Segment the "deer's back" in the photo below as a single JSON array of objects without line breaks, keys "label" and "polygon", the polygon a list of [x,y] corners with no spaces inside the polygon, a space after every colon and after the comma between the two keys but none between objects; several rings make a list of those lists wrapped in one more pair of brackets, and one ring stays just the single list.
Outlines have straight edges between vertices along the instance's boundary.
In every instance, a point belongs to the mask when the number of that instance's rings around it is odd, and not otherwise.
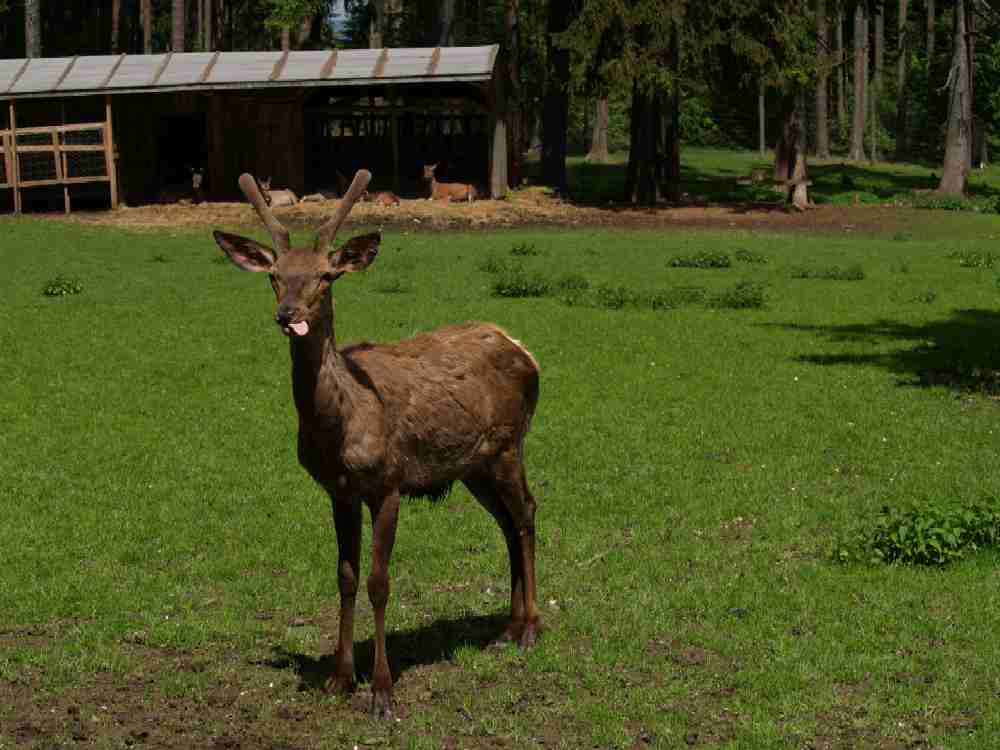
[{"label": "deer's back", "polygon": [[341,351],[361,378],[367,381],[379,406],[377,424],[369,423],[369,435],[376,430],[382,437],[382,460],[407,493],[413,493],[458,479],[506,448],[519,443],[527,432],[538,396],[539,370],[531,353],[497,326],[482,323],[469,323],[440,329],[393,345],[357,345]]}]

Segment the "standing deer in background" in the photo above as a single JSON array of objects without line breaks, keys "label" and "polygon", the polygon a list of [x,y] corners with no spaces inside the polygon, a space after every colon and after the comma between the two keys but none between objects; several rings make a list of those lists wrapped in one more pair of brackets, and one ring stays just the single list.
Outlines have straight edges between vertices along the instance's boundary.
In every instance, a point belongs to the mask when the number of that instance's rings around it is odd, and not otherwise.
[{"label": "standing deer in background", "polygon": [[375,649],[371,709],[378,717],[392,716],[392,681],[385,644],[385,610],[389,595],[389,569],[401,496],[442,496],[456,479],[463,482],[498,523],[506,539],[511,573],[511,619],[503,637],[532,647],[542,627],[536,602],[534,500],[526,481],[522,452],[539,391],[539,366],[526,348],[494,324],[474,322],[446,327],[394,344],[360,344],[337,349],[330,285],[344,274],[366,270],[376,257],[382,234],[357,235],[333,250],[335,234],[372,177],[360,170],[333,215],[319,230],[313,247],[291,248],[289,233],[269,209],[252,176],[243,174],[238,183],[273,237],[273,249],[241,236],[215,231],[214,238],[233,263],[244,270],[267,273],[277,298],[276,323],[290,340],[293,394],[299,417],[298,454],[300,463],[331,497],[338,544],[339,636],[334,672],[326,687],[342,694],[354,688],[353,621],[359,578],[362,502],[368,506],[373,523],[372,568],[366,584],[375,619]]},{"label": "standing deer in background", "polygon": [[295,193],[288,189],[271,189],[271,178],[269,177],[260,181],[260,191],[263,195],[264,200],[268,206],[277,207],[293,206],[298,203],[298,199]]},{"label": "standing deer in background", "polygon": [[435,173],[438,164],[424,165],[424,178],[429,187],[429,198],[450,201],[466,200],[470,202],[478,198],[478,192],[472,184],[456,183],[441,183],[436,180]]}]

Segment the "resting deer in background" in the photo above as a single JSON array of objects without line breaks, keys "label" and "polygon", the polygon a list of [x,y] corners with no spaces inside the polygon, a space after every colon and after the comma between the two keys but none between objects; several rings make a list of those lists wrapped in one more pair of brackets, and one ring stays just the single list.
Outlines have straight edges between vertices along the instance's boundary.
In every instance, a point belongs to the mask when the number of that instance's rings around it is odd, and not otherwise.
[{"label": "resting deer in background", "polygon": [[439,199],[450,201],[466,200],[470,202],[478,198],[478,192],[473,184],[455,183],[444,183],[436,181],[435,172],[438,164],[424,165],[424,179],[429,184],[430,199]]},{"label": "resting deer in background", "polygon": [[330,285],[344,274],[364,271],[376,258],[381,233],[358,235],[333,250],[336,233],[370,180],[371,174],[360,170],[331,218],[319,230],[313,247],[291,247],[289,233],[270,210],[250,175],[241,175],[239,185],[272,236],[273,249],[246,238],[217,231],[214,239],[238,268],[268,274],[277,299],[276,322],[290,341],[293,395],[299,417],[298,454],[300,463],[331,497],[338,545],[338,581],[340,596],[339,640],[328,690],[347,693],[354,688],[353,621],[359,578],[362,502],[368,506],[373,524],[372,569],[366,583],[375,618],[375,649],[371,711],[378,716],[392,716],[392,681],[385,644],[385,612],[389,594],[389,569],[401,496],[443,495],[455,480],[462,481],[498,523],[506,539],[511,573],[510,621],[503,636],[527,648],[533,645],[541,627],[536,599],[534,501],[525,478],[523,447],[540,390],[538,365],[526,348],[494,324],[473,322],[443,328],[394,344],[360,344],[337,349]]},{"label": "resting deer in background", "polygon": [[268,206],[277,207],[293,206],[298,203],[298,199],[295,193],[288,189],[271,189],[271,178],[269,177],[260,181],[260,191],[263,195],[264,200]]},{"label": "resting deer in background", "polygon": [[387,207],[394,206],[398,207],[401,203],[400,198],[394,193],[390,191],[383,191],[372,194],[365,190],[362,196],[362,200],[366,202],[371,202],[377,205]]}]

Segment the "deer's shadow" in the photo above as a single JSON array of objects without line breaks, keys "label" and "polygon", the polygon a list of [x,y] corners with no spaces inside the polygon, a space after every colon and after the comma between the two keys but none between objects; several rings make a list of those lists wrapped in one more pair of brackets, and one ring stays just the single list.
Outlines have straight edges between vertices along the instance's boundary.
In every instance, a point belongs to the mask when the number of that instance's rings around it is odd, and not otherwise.
[{"label": "deer's shadow", "polygon": [[[451,660],[458,649],[464,646],[472,646],[482,649],[497,641],[507,626],[510,615],[497,613],[493,615],[480,615],[438,620],[425,626],[386,632],[386,643],[390,669],[394,683],[407,669]],[[300,690],[321,690],[330,676],[334,673],[335,659],[333,654],[325,654],[319,658],[277,647],[272,658],[264,662],[267,666],[277,669],[293,668],[298,676]],[[360,682],[370,681],[374,664],[374,638],[355,643],[355,674]]]}]

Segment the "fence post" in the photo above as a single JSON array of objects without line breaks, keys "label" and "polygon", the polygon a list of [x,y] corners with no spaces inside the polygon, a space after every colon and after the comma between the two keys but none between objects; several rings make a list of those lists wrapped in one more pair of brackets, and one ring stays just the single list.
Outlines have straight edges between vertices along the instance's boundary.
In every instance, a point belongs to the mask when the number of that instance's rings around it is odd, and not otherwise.
[{"label": "fence post", "polygon": [[116,161],[114,151],[114,145],[112,119],[112,99],[111,95],[106,95],[105,99],[106,109],[106,122],[104,130],[104,136],[105,156],[108,175],[110,183],[111,201],[111,210],[118,209],[118,187]]},{"label": "fence post", "polygon": [[16,215],[22,212],[19,175],[19,162],[17,149],[16,118],[15,104],[12,98],[9,103],[10,135],[10,148],[12,167],[10,178],[14,197],[14,211]]}]

